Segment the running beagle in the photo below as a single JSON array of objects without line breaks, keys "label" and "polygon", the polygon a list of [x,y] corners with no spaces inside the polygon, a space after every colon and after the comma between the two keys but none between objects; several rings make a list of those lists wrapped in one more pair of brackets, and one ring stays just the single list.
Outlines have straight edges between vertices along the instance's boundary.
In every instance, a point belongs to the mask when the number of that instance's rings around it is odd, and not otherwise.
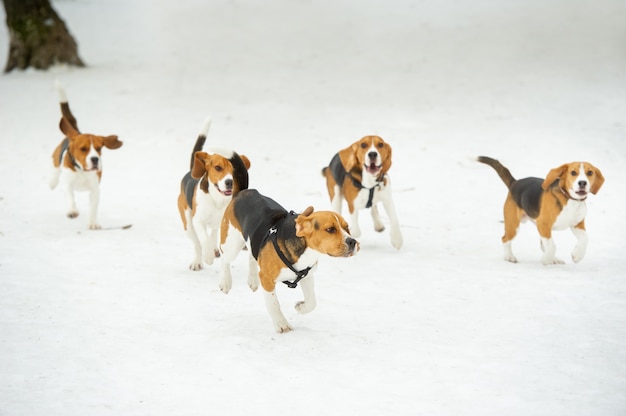
[{"label": "running beagle", "polygon": [[99,189],[102,172],[101,148],[117,149],[121,147],[123,143],[116,135],[102,136],[80,133],[76,120],[71,112],[65,92],[58,82],[56,86],[60,99],[60,105],[62,116],[60,123],[60,129],[66,136],[55,149],[52,156],[53,162],[53,170],[49,185],[54,190],[61,180],[66,193],[68,204],[67,218],[75,218],[79,215],[74,196],[74,191],[90,191],[90,206],[89,229],[100,229],[97,219],[97,213],[100,193]]},{"label": "running beagle", "polygon": [[541,247],[543,251],[542,263],[546,265],[563,263],[563,261],[555,257],[556,247],[552,237],[552,230],[561,230],[569,227],[577,239],[577,243],[571,254],[573,262],[580,262],[585,254],[588,240],[584,222],[587,210],[585,201],[589,193],[596,194],[604,183],[604,178],[600,170],[587,162],[573,162],[564,164],[551,170],[545,179],[531,177],[516,180],[507,168],[498,161],[481,155],[477,161],[491,166],[498,174],[509,190],[504,206],[505,235],[501,238],[504,245],[505,260],[515,263],[518,259],[512,254],[511,244],[521,221],[531,218],[536,224],[541,238]]},{"label": "running beagle", "polygon": [[359,237],[361,233],[358,220],[358,211],[365,208],[370,208],[375,230],[381,233],[385,228],[380,218],[377,203],[381,201],[389,217],[391,229],[390,234],[392,246],[399,250],[402,246],[403,241],[392,197],[390,179],[388,173],[392,163],[392,147],[379,136],[366,136],[335,154],[328,166],[322,169],[322,174],[326,179],[328,192],[333,210],[341,214],[342,200],[346,201],[351,215],[350,226],[355,237]]},{"label": "running beagle", "polygon": [[[194,245],[195,256],[189,268],[195,271],[202,269],[204,262],[210,265],[219,254],[217,247],[220,222],[224,211],[234,195],[248,187],[248,170],[251,166],[248,158],[233,151],[219,150],[212,154],[202,151],[211,122],[207,120],[197,139],[191,154],[190,170],[181,181],[178,199],[178,207],[184,229]],[[211,229],[210,236],[206,228]]]},{"label": "running beagle", "polygon": [[219,286],[222,292],[228,293],[232,286],[230,264],[245,245],[249,252],[248,286],[254,291],[261,285],[264,289],[266,306],[277,332],[281,333],[291,331],[291,327],[282,313],[276,293],[276,282],[282,282],[292,289],[301,284],[304,299],[294,306],[299,313],[308,313],[316,307],[313,276],[319,257],[324,254],[336,257],[351,257],[359,250],[359,243],[350,236],[347,223],[340,215],[330,211],[315,211],[310,206],[300,214],[289,212],[273,200],[252,189],[242,191],[234,197],[226,209],[221,224],[222,278]]}]

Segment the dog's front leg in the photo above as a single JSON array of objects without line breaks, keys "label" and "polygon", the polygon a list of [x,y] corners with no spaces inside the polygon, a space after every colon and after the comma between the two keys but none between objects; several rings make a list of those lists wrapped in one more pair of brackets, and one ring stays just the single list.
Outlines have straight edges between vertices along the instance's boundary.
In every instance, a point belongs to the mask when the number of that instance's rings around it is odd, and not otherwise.
[{"label": "dog's front leg", "polygon": [[359,210],[355,207],[350,207],[352,210],[350,217],[351,217],[349,227],[351,236],[355,237],[356,238],[360,237],[361,233],[360,227],[359,224],[359,216],[358,214]]},{"label": "dog's front leg", "polygon": [[215,257],[215,248],[216,244],[215,239],[218,238],[211,233],[211,237],[207,231],[207,224],[203,221],[194,217],[193,222],[194,229],[195,229],[201,244],[202,257],[205,263],[209,265],[213,264]]},{"label": "dog's front leg", "polygon": [[541,237],[541,247],[544,253],[542,257],[542,264],[545,265],[559,264],[563,264],[565,262],[555,257],[556,251],[556,246],[554,242],[553,238],[549,237],[550,238]]},{"label": "dog's front leg", "polygon": [[292,327],[288,323],[281,311],[279,302],[274,289],[270,292],[266,290],[264,295],[265,299],[266,307],[271,318],[273,322],[275,328],[278,333],[283,333],[291,331]]},{"label": "dog's front leg", "polygon": [[306,277],[299,282],[304,296],[304,300],[296,303],[295,308],[299,313],[308,313],[312,311],[316,306],[316,300],[314,288],[314,277],[310,272]]},{"label": "dog's front leg", "polygon": [[67,185],[69,186],[66,186],[65,191],[68,209],[67,212],[67,217],[72,219],[77,217],[79,216],[79,212],[77,208],[74,195],[74,191],[71,185]]},{"label": "dog's front leg", "polygon": [[587,233],[584,228],[580,228],[580,224],[571,228],[574,235],[577,239],[577,243],[572,253],[572,259],[576,264],[583,259],[585,255],[587,247],[588,239]]},{"label": "dog's front leg", "polygon": [[383,204],[385,211],[386,211],[390,221],[390,236],[391,242],[393,247],[399,250],[403,244],[403,238],[400,230],[399,221],[396,213],[395,206],[392,199],[390,193],[391,191],[388,187],[386,190],[389,194],[382,200]]},{"label": "dog's front leg", "polygon": [[99,191],[99,187],[96,183],[96,186],[91,188],[89,199],[90,199],[90,212],[89,229],[94,230],[101,229],[101,226],[97,222],[97,212],[99,203],[100,195]]}]

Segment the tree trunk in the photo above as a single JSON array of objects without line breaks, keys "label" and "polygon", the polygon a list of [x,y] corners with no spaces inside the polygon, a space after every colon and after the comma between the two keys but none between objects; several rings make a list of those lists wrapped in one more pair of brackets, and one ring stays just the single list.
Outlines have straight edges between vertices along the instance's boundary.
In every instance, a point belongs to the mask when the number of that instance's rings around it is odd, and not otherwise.
[{"label": "tree trunk", "polygon": [[3,0],[6,13],[6,22],[10,37],[9,53],[4,73],[9,72],[17,67],[22,70],[31,67],[42,69],[46,69],[57,63],[64,63],[81,67],[85,66],[78,55],[77,44],[67,29],[65,24],[50,5],[50,0]]}]

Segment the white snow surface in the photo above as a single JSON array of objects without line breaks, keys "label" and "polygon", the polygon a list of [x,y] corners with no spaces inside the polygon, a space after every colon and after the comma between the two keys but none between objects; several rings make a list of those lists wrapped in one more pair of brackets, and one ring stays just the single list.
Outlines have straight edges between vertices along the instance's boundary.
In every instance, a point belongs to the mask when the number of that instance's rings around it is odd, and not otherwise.
[{"label": "white snow surface", "polygon": [[[626,414],[626,140],[626,24],[626,3],[621,0],[574,1],[568,0],[455,1],[449,0],[265,0],[61,0],[52,2],[78,42],[85,69],[58,66],[48,71],[26,70],[0,76],[0,414],[4,416],[107,415],[477,415],[614,416]],[[368,213],[361,213],[361,253],[350,259],[321,258],[315,278],[319,307],[301,316],[292,307],[301,297],[300,289],[277,288],[283,311],[295,331],[275,334],[260,290],[253,294],[246,285],[247,259],[243,252],[233,265],[234,285],[228,296],[219,292],[220,262],[196,272],[188,270],[194,251],[183,230],[176,205],[180,179],[187,172],[192,146],[207,117],[213,119],[206,146],[232,149],[251,158],[250,185],[290,209],[331,209],[320,171],[337,151],[368,134],[379,134],[393,146],[393,192],[405,245],[399,252],[390,245],[388,230],[376,234]],[[532,223],[523,224],[513,246],[519,264],[505,263],[500,238],[505,187],[492,169],[470,159],[482,154],[500,159],[516,177],[545,176],[550,169],[574,160],[589,161],[601,169],[607,180],[598,194],[587,199],[589,244],[585,260],[575,265],[569,258],[575,239],[570,231],[555,232],[557,251],[565,265],[542,267],[538,233]],[[116,151],[105,149],[99,221],[104,228],[132,224],[128,230],[88,231],[88,194],[79,194],[79,218],[68,220],[63,193],[47,187],[53,149],[61,140],[56,79],[62,83],[82,131],[104,135],[117,134],[125,145]],[[8,55],[8,31],[0,29],[0,57]]]}]

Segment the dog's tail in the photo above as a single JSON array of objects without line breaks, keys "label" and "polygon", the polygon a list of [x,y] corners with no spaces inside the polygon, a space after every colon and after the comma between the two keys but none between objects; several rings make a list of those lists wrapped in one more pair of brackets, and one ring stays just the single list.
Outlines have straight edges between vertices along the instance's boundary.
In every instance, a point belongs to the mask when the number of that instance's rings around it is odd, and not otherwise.
[{"label": "dog's tail", "polygon": [[66,119],[77,132],[79,132],[78,125],[77,127],[77,122],[70,109],[67,97],[65,91],[60,83],[57,79],[55,82],[55,88],[57,91],[59,98],[60,105],[62,117]]},{"label": "dog's tail", "polygon": [[475,159],[479,162],[486,164],[492,167],[498,174],[507,187],[509,189],[516,180],[512,175],[508,169],[501,164],[498,160],[494,159],[484,156],[480,156]]},{"label": "dog's tail", "polygon": [[204,146],[207,136],[209,130],[212,122],[212,120],[209,116],[205,121],[205,122],[199,134],[191,154],[190,169],[193,169],[195,153],[202,150]]}]

